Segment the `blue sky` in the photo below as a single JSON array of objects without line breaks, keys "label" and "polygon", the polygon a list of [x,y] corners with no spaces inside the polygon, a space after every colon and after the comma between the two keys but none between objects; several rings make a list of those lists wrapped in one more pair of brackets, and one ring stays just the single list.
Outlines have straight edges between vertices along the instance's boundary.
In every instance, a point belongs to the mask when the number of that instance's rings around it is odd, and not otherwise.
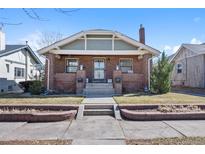
[{"label": "blue sky", "polygon": [[[142,24],[144,25],[146,32],[146,44],[147,44],[161,51],[166,50],[167,54],[169,55],[174,52],[178,48],[181,43],[198,43],[205,42],[205,9],[81,9],[78,11],[67,15],[59,13],[53,9],[36,9],[36,11],[41,18],[48,19],[48,21],[40,21],[29,18],[23,11],[22,9],[0,9],[0,22],[10,22],[15,23],[22,22],[22,24],[18,26],[9,26],[5,25],[4,30],[6,33],[6,40],[8,44],[13,44],[25,42],[25,40],[29,40],[29,44],[32,46],[35,46],[35,42],[41,32],[58,32],[62,33],[65,37],[73,34],[82,30],[99,28],[106,29],[115,30],[125,34],[133,38],[138,40],[138,33],[139,25]],[[63,9],[66,10],[72,10],[70,9]]]}]

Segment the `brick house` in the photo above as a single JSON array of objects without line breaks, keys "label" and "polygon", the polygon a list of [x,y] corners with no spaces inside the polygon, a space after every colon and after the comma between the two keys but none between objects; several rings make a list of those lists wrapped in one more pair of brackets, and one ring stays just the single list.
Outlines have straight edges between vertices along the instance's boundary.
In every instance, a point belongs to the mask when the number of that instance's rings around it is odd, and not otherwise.
[{"label": "brick house", "polygon": [[144,88],[149,88],[149,81],[151,61],[153,56],[157,56],[161,53],[152,47],[145,45],[145,31],[141,24],[139,31],[139,42],[121,33],[114,31],[98,29],[85,31],[80,32],[39,50],[39,54],[47,56],[46,65],[46,84],[48,89],[51,90],[62,93],[76,93],[78,94],[87,93],[105,94],[106,92],[110,94],[120,94],[123,92],[135,92],[139,90],[144,90]]}]

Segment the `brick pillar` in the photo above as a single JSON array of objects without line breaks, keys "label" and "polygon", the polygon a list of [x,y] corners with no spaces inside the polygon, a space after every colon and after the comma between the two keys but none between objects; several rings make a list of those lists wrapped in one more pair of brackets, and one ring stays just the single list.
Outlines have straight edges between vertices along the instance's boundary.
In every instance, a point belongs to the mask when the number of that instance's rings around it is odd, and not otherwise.
[{"label": "brick pillar", "polygon": [[86,78],[86,74],[85,70],[78,70],[76,73],[76,94],[82,94],[83,92],[84,87],[85,89]]},{"label": "brick pillar", "polygon": [[[148,62],[149,58],[153,57],[149,54],[145,54],[144,56],[143,54],[143,64],[144,68],[143,66],[144,81],[144,88],[145,86],[148,87]],[[150,72],[152,69],[152,63],[150,66]]]},{"label": "brick pillar", "polygon": [[113,73],[113,83],[116,95],[117,94],[122,94],[122,74],[121,70],[114,70]]}]

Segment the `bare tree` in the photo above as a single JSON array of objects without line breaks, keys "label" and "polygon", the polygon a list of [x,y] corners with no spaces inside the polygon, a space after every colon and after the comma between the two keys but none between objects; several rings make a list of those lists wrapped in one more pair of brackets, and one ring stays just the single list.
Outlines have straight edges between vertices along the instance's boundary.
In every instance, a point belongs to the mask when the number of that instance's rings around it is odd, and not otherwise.
[{"label": "bare tree", "polygon": [[44,48],[42,47],[48,46],[54,43],[55,42],[56,42],[62,39],[63,37],[63,35],[61,33],[57,32],[43,32],[39,40],[36,41],[38,42],[36,42],[39,48]]},{"label": "bare tree", "polygon": [[[30,19],[38,21],[49,21],[50,19],[43,18],[42,15],[43,14],[40,14],[37,8],[23,8],[21,9],[25,14],[25,15],[29,17]],[[79,11],[81,9],[67,9],[57,8],[52,10],[56,11],[55,12],[66,15],[70,15],[75,12]],[[10,25],[14,26],[21,25],[22,23],[21,21],[16,23],[6,21],[6,22],[3,20],[8,20],[8,18],[3,16],[0,16],[0,26],[2,27],[6,25]],[[3,14],[2,11],[4,11],[4,8],[0,8],[1,14]]]}]

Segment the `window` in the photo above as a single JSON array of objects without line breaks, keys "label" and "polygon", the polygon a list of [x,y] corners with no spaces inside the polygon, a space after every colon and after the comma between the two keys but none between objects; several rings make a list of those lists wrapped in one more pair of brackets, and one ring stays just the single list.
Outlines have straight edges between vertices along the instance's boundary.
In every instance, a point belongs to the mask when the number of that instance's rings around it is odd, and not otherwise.
[{"label": "window", "polygon": [[6,64],[6,68],[8,74],[9,72],[9,64]]},{"label": "window", "polygon": [[120,68],[123,73],[129,73],[133,71],[133,63],[132,59],[120,59]]},{"label": "window", "polygon": [[177,74],[182,73],[182,64],[177,64],[177,73],[179,73]]},{"label": "window", "polygon": [[78,68],[78,59],[67,59],[66,64],[66,72],[68,73],[77,72]]},{"label": "window", "polygon": [[25,71],[24,70],[26,69],[22,68],[15,67],[14,74],[15,77],[24,77],[25,74],[24,73]]}]

